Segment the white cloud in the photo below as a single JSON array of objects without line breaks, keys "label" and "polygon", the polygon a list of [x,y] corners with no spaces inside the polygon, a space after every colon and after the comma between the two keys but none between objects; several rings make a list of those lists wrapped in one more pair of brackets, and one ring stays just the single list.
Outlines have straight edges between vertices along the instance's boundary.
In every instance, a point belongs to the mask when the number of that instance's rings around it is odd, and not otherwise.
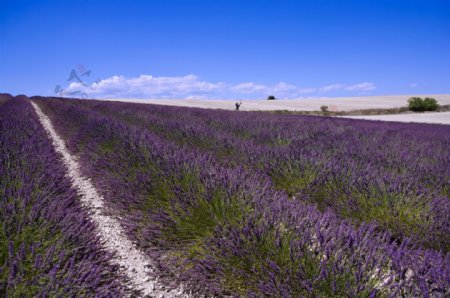
[{"label": "white cloud", "polygon": [[185,76],[162,77],[158,77],[150,75],[141,75],[137,77],[127,78],[123,76],[113,76],[99,81],[88,86],[84,86],[80,83],[71,83],[66,89],[67,94],[76,91],[85,92],[89,97],[106,98],[178,98],[195,99],[218,98],[240,97],[247,98],[265,98],[269,95],[274,95],[278,98],[299,98],[306,94],[313,95],[317,92],[323,93],[342,92],[365,92],[374,90],[376,88],[374,84],[369,82],[364,82],[352,85],[349,85],[337,83],[317,88],[302,87],[282,82],[272,85],[268,85],[251,82],[247,82],[235,84],[230,84],[223,82],[210,82],[200,79],[197,75],[190,74]]},{"label": "white cloud", "polygon": [[321,92],[325,92],[339,90],[341,90],[346,87],[345,86],[344,84],[330,84],[332,85],[325,86],[321,88],[320,89]]},{"label": "white cloud", "polygon": [[412,83],[409,85],[411,88],[415,88],[418,87],[418,84],[416,83]]},{"label": "white cloud", "polygon": [[351,85],[346,87],[345,90],[352,91],[371,91],[376,89],[375,85],[372,83],[368,82],[358,83],[360,84]]},{"label": "white cloud", "polygon": [[321,92],[340,91],[344,90],[347,91],[372,91],[376,89],[376,87],[374,83],[368,82],[364,82],[360,83],[351,85],[341,84],[338,83],[325,86],[319,89]]},{"label": "white cloud", "polygon": [[128,79],[123,76],[114,76],[103,80],[88,87],[84,87],[79,83],[71,83],[69,86],[69,91],[80,90],[90,95],[97,95],[101,97],[165,97],[185,97],[195,95],[200,96],[206,94],[219,93],[226,89],[226,84],[222,82],[216,83],[212,83],[200,80],[197,76],[191,74],[183,77],[156,77],[149,75],[141,75],[138,77]]},{"label": "white cloud", "polygon": [[295,86],[290,84],[288,84],[284,82],[279,82],[281,83],[276,84],[273,89],[274,92],[291,92],[299,89]]},{"label": "white cloud", "polygon": [[268,87],[264,85],[258,84],[251,82],[247,82],[245,83],[241,83],[230,88],[231,90],[236,92],[239,93],[249,94],[254,93],[265,92],[269,89]]}]

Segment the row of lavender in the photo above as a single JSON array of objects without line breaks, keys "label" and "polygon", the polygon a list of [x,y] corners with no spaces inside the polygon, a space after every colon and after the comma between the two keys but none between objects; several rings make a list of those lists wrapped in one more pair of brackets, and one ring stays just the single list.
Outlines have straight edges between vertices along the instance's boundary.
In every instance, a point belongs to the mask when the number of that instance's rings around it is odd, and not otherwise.
[{"label": "row of lavender", "polygon": [[28,99],[24,96],[14,97],[4,95],[4,104],[0,105],[0,297],[116,297],[122,293],[122,287],[118,282],[117,268],[109,265],[111,255],[101,249],[100,241],[95,235],[95,227],[89,220],[86,211],[78,202],[77,193],[71,188],[69,179],[65,177],[65,170],[37,117]]},{"label": "row of lavender", "polygon": [[[219,162],[216,154],[160,137],[138,123],[143,119],[130,117],[129,121],[137,121],[135,126],[116,119],[117,115],[103,116],[85,102],[34,98],[46,114],[50,116],[59,133],[65,138],[70,151],[79,156],[85,173],[108,200],[112,215],[120,217],[129,236],[154,259],[159,259],[161,278],[186,284],[199,293],[259,296],[379,296],[444,296],[448,291],[450,261],[447,255],[432,250],[414,249],[405,241],[393,241],[390,233],[377,231],[374,225],[361,224],[358,228],[336,216],[332,211],[321,212],[302,200],[291,200],[284,191],[277,190],[269,176],[250,167],[244,162],[243,166]],[[186,115],[193,111],[186,109]]]},{"label": "row of lavender", "polygon": [[300,200],[317,205],[322,210],[331,209],[341,216],[357,223],[375,221],[381,230],[387,230],[400,240],[407,236],[424,246],[449,252],[450,248],[449,234],[450,192],[450,130],[449,126],[381,123],[320,117],[290,116],[280,116],[263,113],[241,113],[122,103],[91,101],[83,101],[83,106],[131,125],[147,129],[167,140],[212,154],[215,159],[226,165],[242,165],[270,176],[277,188]]},{"label": "row of lavender", "polygon": [[5,103],[13,97],[10,94],[0,93],[0,106]]}]

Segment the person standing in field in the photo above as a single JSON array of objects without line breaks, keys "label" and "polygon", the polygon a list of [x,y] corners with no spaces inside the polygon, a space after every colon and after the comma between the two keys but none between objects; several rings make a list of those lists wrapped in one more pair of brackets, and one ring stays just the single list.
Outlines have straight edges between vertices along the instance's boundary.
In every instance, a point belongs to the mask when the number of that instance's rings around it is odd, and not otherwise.
[{"label": "person standing in field", "polygon": [[235,104],[236,108],[236,111],[238,111],[242,103],[243,102],[238,102],[240,103],[236,102]]}]

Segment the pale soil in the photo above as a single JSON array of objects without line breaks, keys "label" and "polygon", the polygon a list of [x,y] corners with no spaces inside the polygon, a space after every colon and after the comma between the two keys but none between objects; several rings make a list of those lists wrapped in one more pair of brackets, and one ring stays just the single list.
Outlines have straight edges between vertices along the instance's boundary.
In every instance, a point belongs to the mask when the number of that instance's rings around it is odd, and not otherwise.
[{"label": "pale soil", "polygon": [[[248,111],[265,110],[315,111],[319,111],[321,106],[325,105],[328,106],[330,111],[345,111],[367,109],[373,109],[394,108],[406,106],[409,98],[414,96],[427,97],[432,97],[438,100],[441,105],[445,105],[450,104],[450,94],[431,94],[427,95],[404,95],[382,96],[349,97],[325,98],[290,99],[284,100],[242,100],[242,104],[240,110]],[[143,103],[178,106],[220,109],[224,109],[235,110],[235,102],[241,101],[237,99],[219,100],[191,99],[143,99],[120,98],[116,99],[107,99],[105,100]]]},{"label": "pale soil", "polygon": [[56,152],[59,153],[66,168],[68,177],[72,179],[72,185],[78,192],[82,204],[89,209],[91,220],[96,224],[98,233],[106,250],[111,252],[115,252],[115,257],[110,261],[114,264],[119,265],[123,273],[129,278],[130,282],[127,286],[133,291],[140,291],[144,296],[159,297],[188,297],[188,295],[184,295],[182,287],[168,291],[164,287],[154,276],[153,272],[154,265],[152,261],[146,254],[141,251],[128,239],[119,222],[114,218],[105,214],[104,198],[100,196],[89,178],[85,177],[81,174],[80,167],[75,157],[69,153],[63,140],[54,129],[50,120],[35,103],[32,103],[42,125],[48,133],[52,141]]},{"label": "pale soil", "polygon": [[388,121],[407,122],[424,123],[445,124],[450,125],[450,112],[431,112],[427,113],[420,113],[406,114],[384,115],[380,115],[358,116],[345,116],[345,118],[362,119],[369,120]]}]

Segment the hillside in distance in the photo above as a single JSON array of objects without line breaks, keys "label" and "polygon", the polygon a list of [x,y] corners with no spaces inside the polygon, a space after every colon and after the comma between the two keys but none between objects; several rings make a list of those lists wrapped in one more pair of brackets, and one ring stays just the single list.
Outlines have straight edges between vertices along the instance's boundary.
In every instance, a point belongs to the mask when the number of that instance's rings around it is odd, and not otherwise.
[{"label": "hillside in distance", "polygon": [[417,95],[393,95],[371,96],[363,96],[323,98],[280,99],[276,100],[256,99],[249,100],[236,98],[236,99],[221,100],[213,99],[153,99],[113,98],[105,100],[154,104],[161,105],[192,107],[215,109],[235,109],[234,103],[240,101],[243,103],[239,110],[252,111],[269,111],[278,110],[301,111],[320,111],[320,106],[328,106],[332,112],[373,109],[382,109],[397,108],[406,106],[408,99],[415,96],[435,98],[442,105],[450,105],[450,94],[429,94],[423,95],[421,94]]}]

